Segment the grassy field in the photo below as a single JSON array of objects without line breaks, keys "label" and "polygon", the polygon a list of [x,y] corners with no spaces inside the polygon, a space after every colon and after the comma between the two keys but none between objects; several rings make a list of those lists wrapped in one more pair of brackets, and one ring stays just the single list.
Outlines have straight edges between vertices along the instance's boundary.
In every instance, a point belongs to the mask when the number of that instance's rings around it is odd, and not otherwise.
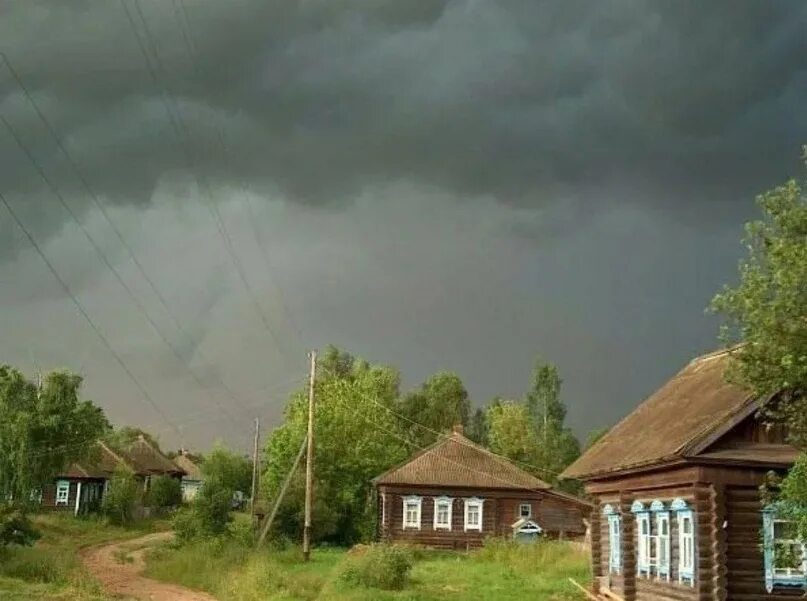
[{"label": "grassy field", "polygon": [[581,596],[568,581],[569,576],[583,583],[589,581],[588,560],[583,552],[565,543],[547,542],[528,547],[499,543],[474,552],[460,554],[424,551],[417,551],[409,582],[403,590],[389,591],[349,584],[339,577],[341,565],[348,559],[343,549],[316,549],[309,564],[302,564],[300,549],[254,553],[241,545],[217,542],[191,544],[179,549],[167,546],[151,551],[146,574],[154,578],[208,591],[222,601],[426,601],[449,600],[478,601],[534,601],[538,600],[559,601],[581,600]]},{"label": "grassy field", "polygon": [[8,548],[0,557],[0,599],[6,601],[107,601],[96,582],[86,574],[81,565],[78,553],[80,549],[107,541],[133,538],[166,526],[152,521],[139,523],[127,528],[112,526],[98,519],[78,519],[62,514],[37,515],[33,520],[42,537],[32,548]]}]

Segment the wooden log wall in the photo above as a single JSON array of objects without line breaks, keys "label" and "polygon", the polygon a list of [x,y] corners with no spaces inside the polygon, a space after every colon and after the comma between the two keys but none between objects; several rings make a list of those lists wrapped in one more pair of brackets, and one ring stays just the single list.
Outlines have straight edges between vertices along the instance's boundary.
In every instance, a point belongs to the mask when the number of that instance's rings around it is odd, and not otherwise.
[{"label": "wooden log wall", "polygon": [[626,601],[636,601],[636,577],[637,565],[636,542],[636,521],[635,516],[631,511],[631,507],[634,497],[627,495],[620,496],[620,510],[622,521],[622,564],[623,568],[622,573],[623,578],[622,589],[622,595]]},{"label": "wooden log wall", "polygon": [[777,588],[770,594],[765,591],[764,560],[761,548],[762,525],[760,496],[757,487],[735,487],[731,486],[726,488],[727,550],[727,601],[791,601],[795,598],[803,597],[804,591],[796,589]]}]

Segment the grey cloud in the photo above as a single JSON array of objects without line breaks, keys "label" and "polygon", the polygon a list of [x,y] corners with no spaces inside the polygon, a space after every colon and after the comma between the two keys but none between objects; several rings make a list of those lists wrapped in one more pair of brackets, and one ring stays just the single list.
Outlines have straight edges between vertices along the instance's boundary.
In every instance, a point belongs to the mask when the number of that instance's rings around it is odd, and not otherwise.
[{"label": "grey cloud", "polygon": [[[99,191],[112,201],[147,201],[160,178],[190,170],[211,181],[244,181],[259,190],[278,190],[288,199],[320,204],[350,199],[375,182],[406,180],[437,186],[460,196],[490,195],[502,201],[540,207],[559,195],[583,195],[631,175],[671,190],[648,201],[681,204],[692,190],[708,190],[705,200],[726,200],[753,182],[774,177],[784,165],[796,165],[796,150],[807,132],[805,69],[807,9],[802,2],[682,3],[667,4],[457,0],[442,2],[218,2],[186,1],[191,45],[186,44],[179,3],[140,2],[158,53],[150,57],[188,127],[193,160],[188,161],[172,129],[161,90],[152,83],[125,14],[118,3],[19,2],[13,5],[0,28],[9,54]],[[64,169],[53,147],[32,122],[32,115],[7,77],[2,107],[23,128],[51,169]],[[39,185],[6,147],[2,180],[28,193]],[[151,50],[134,3],[127,3],[147,49]],[[221,129],[231,154],[225,160],[216,141]],[[76,185],[65,172],[61,185]]]}]

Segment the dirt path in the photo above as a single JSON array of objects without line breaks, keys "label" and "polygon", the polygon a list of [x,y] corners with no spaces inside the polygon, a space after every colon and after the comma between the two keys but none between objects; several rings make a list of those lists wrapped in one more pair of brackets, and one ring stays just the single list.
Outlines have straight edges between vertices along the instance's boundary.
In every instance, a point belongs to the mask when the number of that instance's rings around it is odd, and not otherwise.
[{"label": "dirt path", "polygon": [[109,594],[144,601],[217,601],[206,593],[191,590],[178,585],[167,584],[150,579],[141,575],[144,565],[143,555],[147,547],[169,539],[173,534],[169,532],[162,532],[134,539],[92,548],[86,551],[82,558],[85,565],[94,577],[98,579]]}]

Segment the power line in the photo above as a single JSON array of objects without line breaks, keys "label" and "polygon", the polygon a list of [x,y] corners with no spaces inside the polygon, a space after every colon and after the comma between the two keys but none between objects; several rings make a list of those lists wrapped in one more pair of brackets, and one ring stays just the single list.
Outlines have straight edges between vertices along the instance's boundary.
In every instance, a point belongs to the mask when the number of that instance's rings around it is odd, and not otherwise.
[{"label": "power line", "polygon": [[94,322],[82,304],[73,293],[66,281],[62,278],[54,266],[47,257],[33,236],[20,219],[4,195],[0,191],[0,200],[13,220],[22,231],[30,243],[64,291],[71,299],[76,308],[87,322],[122,369],[136,386],[147,401],[158,414],[177,434],[181,435],[176,425],[171,422],[161,408],[154,400],[143,385],[128,367],[122,358],[116,351],[99,327]]},{"label": "power line", "polygon": [[[197,343],[182,326],[179,320],[169,306],[165,298],[149,275],[120,230],[115,224],[95,191],[72,156],[62,142],[60,137],[35,100],[26,85],[4,53],[0,53],[0,56],[20,88],[53,139],[58,148],[67,159],[72,169],[88,193],[94,204],[110,227],[163,308],[181,334],[192,344],[197,346],[197,351],[205,363],[211,363],[198,347]],[[216,384],[225,391],[234,403],[239,405],[243,402],[237,396],[221,379],[216,378]]]},{"label": "power line", "polygon": [[[246,205],[253,238],[261,253],[267,266],[267,274],[272,282],[277,294],[280,305],[292,330],[296,337],[301,349],[305,347],[301,330],[296,323],[292,313],[289,309],[281,287],[274,284],[270,267],[271,261],[269,252],[258,230],[257,218],[252,201],[244,184],[239,181],[239,188]],[[200,73],[200,63],[193,34],[191,22],[184,0],[173,0],[175,16],[195,72]],[[235,172],[232,166],[231,153],[221,129],[217,128],[217,139],[228,169],[236,181]]]},{"label": "power line", "polygon": [[[435,430],[402,414],[397,412],[362,392],[358,390],[358,394],[364,399],[384,409],[393,415],[425,430],[436,435],[440,438],[446,437],[446,433]],[[494,452],[486,448],[485,451],[498,458],[511,463],[517,463],[534,470],[539,471],[557,476],[561,473],[534,465],[523,461],[512,459]],[[476,448],[476,445],[457,438],[456,442],[470,448]],[[326,370],[330,375],[335,376],[334,372],[330,370]]]},{"label": "power line", "polygon": [[[186,365],[179,352],[163,333],[158,325],[149,314],[147,310],[131,289],[100,247],[95,241],[79,218],[64,198],[59,190],[47,175],[42,167],[14,129],[4,116],[0,115],[0,119],[34,167],[39,175],[72,219],[78,226],[96,253],[105,265],[113,274],[116,280],[132,300],[138,310],[145,318],[162,341],[174,355],[178,362],[191,376],[200,388],[207,391],[207,388],[196,373]],[[213,395],[211,396],[215,403],[219,404]],[[235,419],[230,416],[235,426]],[[227,412],[222,405],[222,411]]]},{"label": "power line", "polygon": [[[157,69],[154,68],[146,47],[137,30],[137,26],[125,0],[120,0],[141,52],[145,59],[147,68],[154,83],[162,92],[167,112],[178,140],[199,185],[205,192],[208,198],[206,207],[211,214],[226,251],[263,325],[281,356],[283,356],[282,347],[246,276],[245,270],[236,252],[231,238],[215,202],[208,182],[200,175],[194,154],[189,150],[186,138],[190,139],[190,133],[182,118],[181,112],[175,98],[168,87],[161,84],[157,71],[166,72],[140,4],[138,0],[134,0],[134,5],[142,24],[146,40],[152,52]],[[174,107],[173,112],[169,106],[173,103]]]},{"label": "power line", "polygon": [[[343,401],[340,403],[354,415],[362,417],[366,422],[381,431],[400,440],[414,449],[420,451],[427,451],[432,448],[429,446],[421,446],[402,435],[383,427],[370,419],[366,413],[361,413],[352,408]],[[440,458],[466,471],[489,477],[512,486],[512,481],[501,478],[494,474],[475,469],[444,456]],[[526,491],[546,492],[545,488],[521,486],[517,487]],[[470,448],[477,448],[474,446],[468,445],[457,439],[453,440]]]}]

